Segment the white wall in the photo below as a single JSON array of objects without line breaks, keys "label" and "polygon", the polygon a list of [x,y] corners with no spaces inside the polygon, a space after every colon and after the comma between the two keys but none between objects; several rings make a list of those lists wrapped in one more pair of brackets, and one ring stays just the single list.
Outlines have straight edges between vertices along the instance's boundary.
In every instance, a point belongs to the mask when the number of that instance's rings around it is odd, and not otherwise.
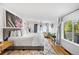
[{"label": "white wall", "polygon": [[73,21],[79,20],[79,10],[63,18],[62,26],[61,29],[62,29],[61,32],[62,33],[61,36],[61,45],[67,50],[71,53],[74,54],[79,54],[79,44],[77,44],[73,42],[69,41],[65,39],[64,38],[64,22],[68,21],[69,20],[75,20]]},{"label": "white wall", "polygon": [[72,54],[79,55],[79,44],[74,43],[64,39],[61,40],[61,45]]},{"label": "white wall", "polygon": [[0,5],[0,42],[4,41],[3,40],[3,28],[5,24],[3,23],[5,18],[4,14],[4,10]]},{"label": "white wall", "polygon": [[4,41],[3,40],[3,30],[4,29],[0,28],[0,42]]}]

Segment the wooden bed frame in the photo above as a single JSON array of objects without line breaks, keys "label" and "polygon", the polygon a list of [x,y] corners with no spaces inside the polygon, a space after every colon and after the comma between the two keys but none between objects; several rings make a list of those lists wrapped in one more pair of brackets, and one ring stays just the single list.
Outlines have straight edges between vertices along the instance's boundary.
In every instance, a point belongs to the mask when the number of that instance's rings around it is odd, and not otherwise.
[{"label": "wooden bed frame", "polygon": [[16,50],[14,49],[19,50],[42,50],[43,51],[44,50],[44,46],[12,46],[7,49],[9,49]]}]

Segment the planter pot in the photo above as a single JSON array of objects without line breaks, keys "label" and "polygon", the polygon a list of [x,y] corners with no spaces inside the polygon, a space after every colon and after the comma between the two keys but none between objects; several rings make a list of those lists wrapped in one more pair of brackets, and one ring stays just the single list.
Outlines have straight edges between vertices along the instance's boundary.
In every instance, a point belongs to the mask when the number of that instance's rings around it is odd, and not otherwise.
[{"label": "planter pot", "polygon": [[51,36],[54,38],[56,38],[56,36]]}]

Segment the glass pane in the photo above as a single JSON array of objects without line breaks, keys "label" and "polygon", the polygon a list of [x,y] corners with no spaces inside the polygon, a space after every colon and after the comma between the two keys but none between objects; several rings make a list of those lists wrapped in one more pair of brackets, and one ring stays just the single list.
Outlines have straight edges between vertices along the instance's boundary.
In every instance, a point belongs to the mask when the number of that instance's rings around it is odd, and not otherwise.
[{"label": "glass pane", "polygon": [[64,38],[70,40],[68,41],[72,41],[72,21],[70,20],[68,21],[66,21],[64,25]]},{"label": "glass pane", "polygon": [[77,22],[74,22],[74,42],[79,44],[79,20],[77,21],[78,20],[74,20]]}]

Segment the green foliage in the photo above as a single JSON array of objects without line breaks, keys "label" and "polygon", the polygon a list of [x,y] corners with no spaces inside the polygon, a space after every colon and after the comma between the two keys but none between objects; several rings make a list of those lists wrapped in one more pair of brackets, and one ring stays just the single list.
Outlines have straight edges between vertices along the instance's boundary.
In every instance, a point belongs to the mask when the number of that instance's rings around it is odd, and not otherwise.
[{"label": "green foliage", "polygon": [[77,34],[78,31],[79,34],[79,20],[75,26],[75,30]]},{"label": "green foliage", "polygon": [[72,21],[70,20],[66,22],[64,27],[64,31],[67,32],[71,32],[72,30]]},{"label": "green foliage", "polygon": [[77,31],[78,29],[79,31],[79,20],[75,26]]},{"label": "green foliage", "polygon": [[55,36],[55,33],[52,33],[48,32],[48,35],[53,36]]}]

